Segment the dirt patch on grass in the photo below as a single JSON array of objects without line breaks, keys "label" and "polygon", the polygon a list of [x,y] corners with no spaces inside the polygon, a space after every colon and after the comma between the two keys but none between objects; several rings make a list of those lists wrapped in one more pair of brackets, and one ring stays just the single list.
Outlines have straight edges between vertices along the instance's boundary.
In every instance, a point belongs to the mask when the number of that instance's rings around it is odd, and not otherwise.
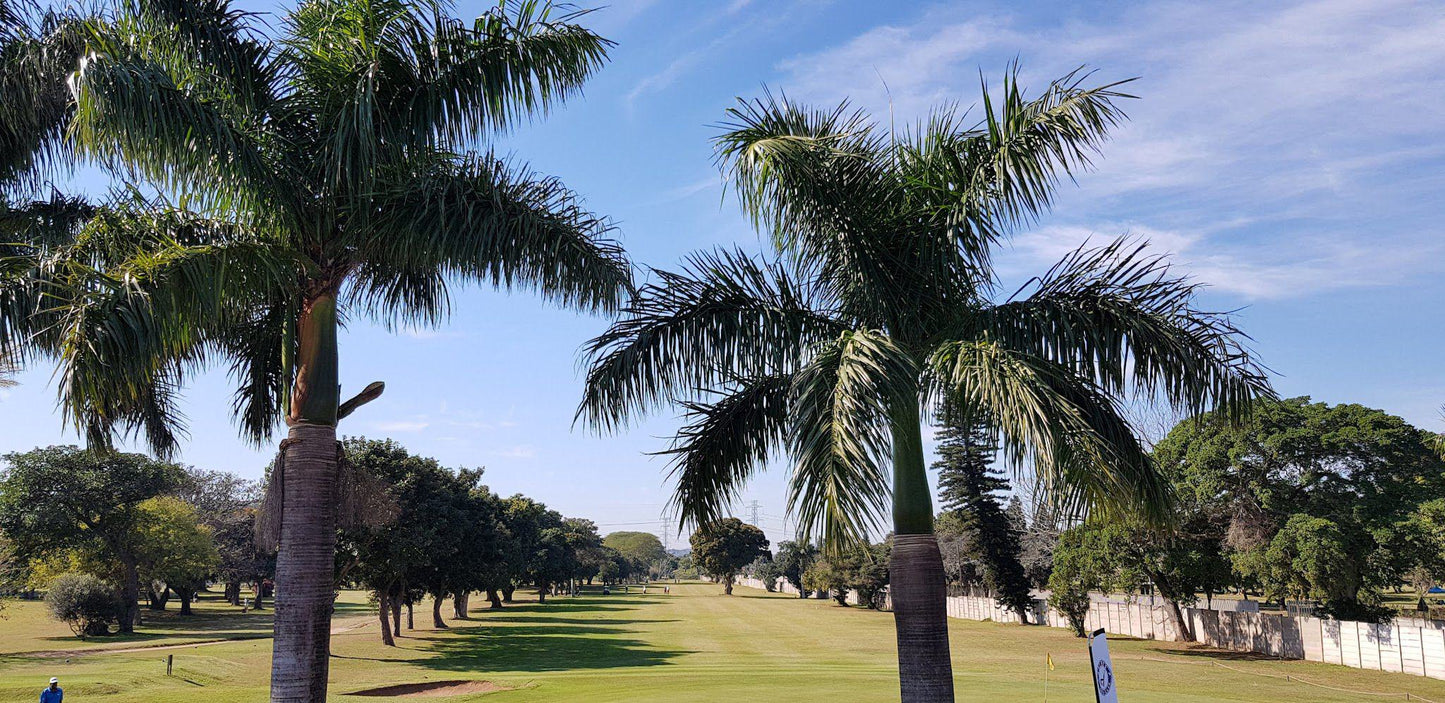
[{"label": "dirt patch on grass", "polygon": [[489,681],[467,680],[456,680],[419,683],[401,684],[353,692],[345,695],[371,697],[399,697],[416,698],[453,696],[510,690],[509,688]]}]

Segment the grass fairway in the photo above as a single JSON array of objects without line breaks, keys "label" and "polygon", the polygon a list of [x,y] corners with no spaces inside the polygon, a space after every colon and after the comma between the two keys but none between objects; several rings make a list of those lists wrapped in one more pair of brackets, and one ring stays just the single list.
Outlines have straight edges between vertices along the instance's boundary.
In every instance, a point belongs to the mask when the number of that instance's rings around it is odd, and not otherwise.
[{"label": "grass fairway", "polygon": [[[498,612],[475,610],[472,619],[443,632],[424,627],[405,633],[397,648],[381,647],[374,616],[363,613],[359,594],[344,594],[333,638],[332,700],[359,702],[379,699],[346,694],[391,685],[446,681],[489,681],[512,690],[466,693],[442,700],[526,701],[761,700],[852,702],[897,700],[892,621],[887,614],[739,588],[730,599],[716,585],[672,585],[672,593],[598,595],[517,605]],[[48,676],[60,675],[70,700],[151,703],[266,700],[270,644],[265,638],[203,645],[172,643],[238,636],[254,638],[266,618],[223,613],[217,604],[190,624],[176,616],[153,622],[164,632],[135,639],[79,643],[42,617],[40,604],[11,602],[0,630],[0,701],[33,701]],[[1304,681],[1362,692],[1404,694],[1445,702],[1445,682],[1313,663],[1259,660],[1146,641],[1116,641],[1113,647],[1122,700],[1135,701],[1350,701],[1391,699],[1307,685]],[[1044,654],[1052,652],[1057,668],[1050,676],[1049,701],[1085,703],[1093,700],[1083,642],[1059,630],[951,620],[959,700],[1043,701]],[[105,651],[170,643],[173,648],[144,651]],[[417,610],[417,625],[430,624],[430,607]],[[165,656],[175,655],[175,676],[165,676]]]}]

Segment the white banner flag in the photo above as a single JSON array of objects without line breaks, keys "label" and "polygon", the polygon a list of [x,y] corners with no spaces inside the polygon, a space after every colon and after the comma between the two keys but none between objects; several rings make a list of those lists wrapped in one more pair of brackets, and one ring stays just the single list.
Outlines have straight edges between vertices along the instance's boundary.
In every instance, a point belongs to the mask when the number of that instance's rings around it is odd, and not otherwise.
[{"label": "white banner flag", "polygon": [[1104,630],[1100,629],[1094,632],[1091,638],[1089,646],[1097,703],[1118,703],[1116,680],[1109,653],[1108,646]]}]

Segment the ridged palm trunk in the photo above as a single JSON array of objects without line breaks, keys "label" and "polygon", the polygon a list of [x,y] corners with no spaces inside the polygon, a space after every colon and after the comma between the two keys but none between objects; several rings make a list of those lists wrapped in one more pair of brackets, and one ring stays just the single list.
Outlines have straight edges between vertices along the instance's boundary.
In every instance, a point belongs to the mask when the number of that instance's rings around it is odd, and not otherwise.
[{"label": "ridged palm trunk", "polygon": [[894,493],[893,504],[895,537],[890,560],[890,591],[895,622],[902,703],[930,703],[953,702],[954,695],[947,627],[945,571],[933,528],[932,501],[924,461],[919,410],[916,403],[901,404],[893,410]]},{"label": "ridged palm trunk", "polygon": [[297,329],[296,378],[288,416],[289,436],[283,446],[281,524],[276,576],[271,702],[276,703],[323,703],[326,699],[329,662],[329,637],[334,598],[333,574],[336,533],[336,506],[339,452],[335,431],[338,402],[336,297],[333,289],[308,297],[303,306]]}]

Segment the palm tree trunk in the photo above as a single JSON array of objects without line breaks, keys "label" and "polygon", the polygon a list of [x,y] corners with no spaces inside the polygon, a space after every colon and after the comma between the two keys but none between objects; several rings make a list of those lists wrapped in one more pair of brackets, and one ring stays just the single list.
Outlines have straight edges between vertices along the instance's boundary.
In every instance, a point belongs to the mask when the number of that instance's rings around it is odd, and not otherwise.
[{"label": "palm tree trunk", "polygon": [[[333,609],[333,577],[336,530],[335,505],[338,452],[334,425],[295,424],[290,431],[284,456],[281,540],[277,557],[271,699],[273,703],[322,703],[326,698],[329,651],[330,621]],[[262,602],[258,592],[257,608]]]},{"label": "palm tree trunk", "polygon": [[890,564],[890,586],[895,622],[902,703],[928,703],[953,702],[954,695],[947,626],[945,571],[933,528],[932,501],[924,461],[919,409],[916,403],[908,403],[893,409],[892,428],[894,460],[894,519],[895,535]]},{"label": "palm tree trunk", "polygon": [[275,574],[274,638],[271,689],[271,703],[325,703],[329,661],[330,620],[333,611],[337,484],[339,455],[336,434],[339,389],[338,380],[336,294],[332,287],[323,287],[306,296],[297,327],[296,373],[287,420],[290,429],[283,453],[280,539]]}]

